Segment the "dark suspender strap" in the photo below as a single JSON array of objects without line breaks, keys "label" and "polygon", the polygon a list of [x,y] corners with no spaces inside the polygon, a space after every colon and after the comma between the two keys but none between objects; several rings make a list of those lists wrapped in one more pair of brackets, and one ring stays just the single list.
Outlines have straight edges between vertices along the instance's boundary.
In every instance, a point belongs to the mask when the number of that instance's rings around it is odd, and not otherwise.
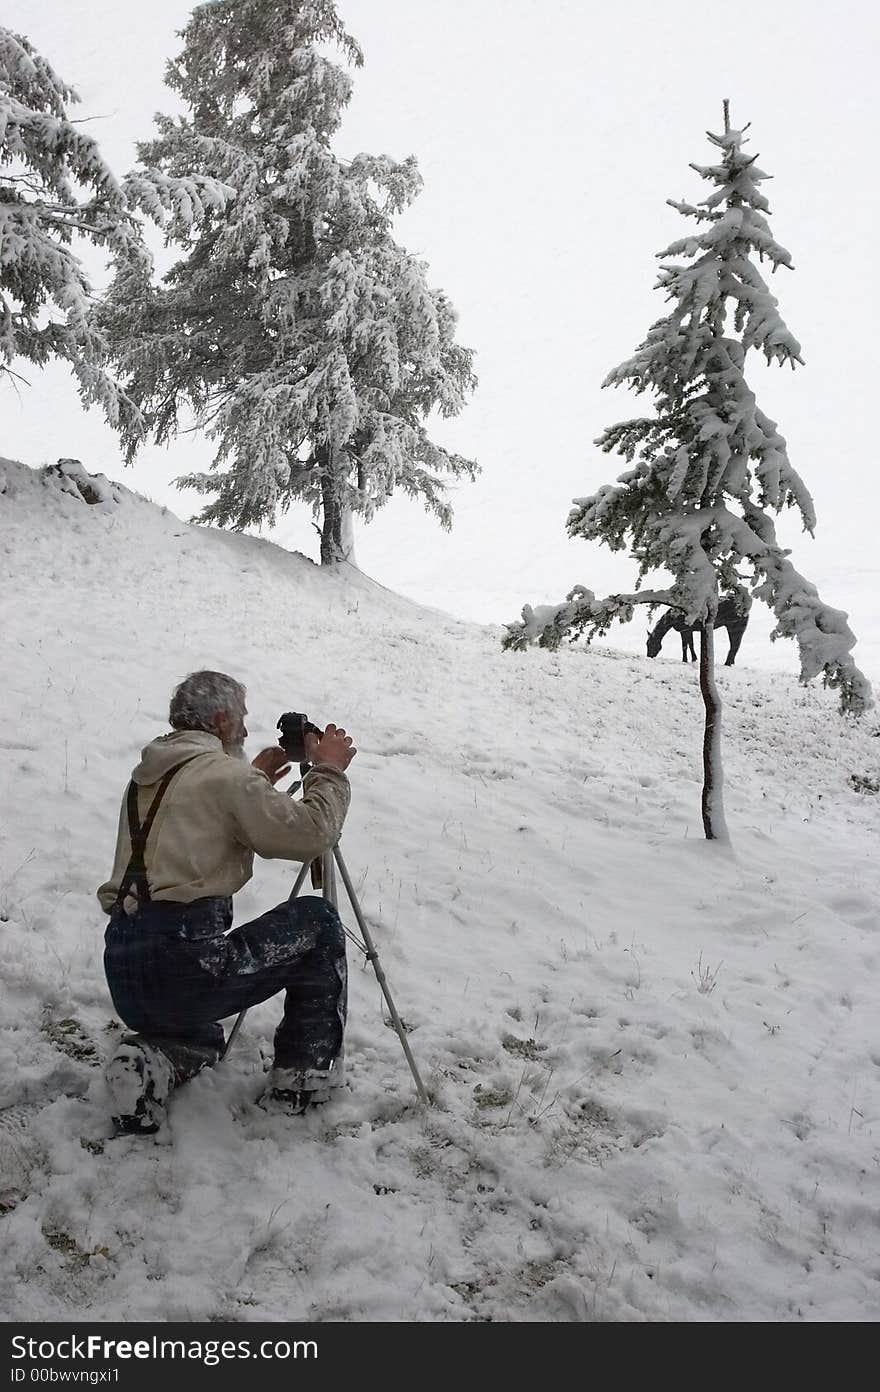
[{"label": "dark suspender strap", "polygon": [[179,770],[199,755],[193,755],[172,767],[164,776],[152,801],[143,824],[138,821],[138,786],[132,781],[129,785],[127,795],[127,810],[132,852],[127,868],[122,878],[115,903],[120,906],[133,887],[138,903],[151,902],[144,856],[147,842],[157,811],[170,783]]}]

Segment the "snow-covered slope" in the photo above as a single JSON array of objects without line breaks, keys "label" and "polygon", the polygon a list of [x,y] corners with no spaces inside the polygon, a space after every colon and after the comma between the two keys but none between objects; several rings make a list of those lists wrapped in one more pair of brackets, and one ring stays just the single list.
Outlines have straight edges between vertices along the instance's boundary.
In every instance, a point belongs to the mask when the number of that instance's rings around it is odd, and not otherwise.
[{"label": "snow-covered slope", "polygon": [[[0,1311],[6,1319],[189,1320],[875,1320],[880,1292],[880,1049],[876,1029],[880,979],[879,722],[842,722],[831,694],[749,668],[748,634],[736,669],[721,669],[731,852],[703,841],[699,815],[701,710],[695,674],[669,654],[653,663],[611,650],[501,653],[498,632],[415,606],[352,570],[325,571],[262,540],[196,529],[117,486],[94,507],[16,463],[0,466],[0,611],[3,639],[0,867]],[[141,746],[164,729],[170,688],[187,672],[205,665],[227,670],[248,684],[252,752],[274,740],[277,715],[292,708],[351,729],[360,751],[351,771],[355,796],[341,845],[434,1105],[422,1110],[373,974],[353,947],[347,1091],[320,1114],[287,1120],[256,1108],[279,1002],[252,1011],[228,1060],[174,1095],[168,1128],[155,1139],[111,1139],[100,1066],[119,1036],[101,969],[103,920],[93,893],[109,869],[120,796]],[[235,903],[239,922],[287,896],[296,867],[264,862]]]}]

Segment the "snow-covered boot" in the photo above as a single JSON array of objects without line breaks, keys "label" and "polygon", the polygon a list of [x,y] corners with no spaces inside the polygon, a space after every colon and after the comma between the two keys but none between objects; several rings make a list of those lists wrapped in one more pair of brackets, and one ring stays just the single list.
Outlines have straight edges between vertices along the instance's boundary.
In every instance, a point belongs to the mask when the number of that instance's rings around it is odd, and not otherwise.
[{"label": "snow-covered boot", "polygon": [[267,1112],[275,1112],[290,1116],[301,1115],[314,1106],[323,1104],[329,1100],[329,1091],[322,1093],[309,1091],[274,1088],[266,1091],[258,1101],[258,1105]]},{"label": "snow-covered boot", "polygon": [[174,1072],[170,1062],[161,1051],[138,1036],[128,1036],[119,1046],[107,1066],[105,1076],[111,1102],[111,1115],[118,1132],[128,1134],[151,1134],[157,1131],[166,1117],[166,1103],[174,1083]]},{"label": "snow-covered boot", "polygon": [[298,1115],[313,1107],[331,1101],[334,1091],[344,1083],[344,1063],[341,1055],[328,1069],[294,1069],[273,1067],[270,1073],[266,1091],[260,1101],[260,1105],[273,1110],[280,1110],[290,1115]]}]

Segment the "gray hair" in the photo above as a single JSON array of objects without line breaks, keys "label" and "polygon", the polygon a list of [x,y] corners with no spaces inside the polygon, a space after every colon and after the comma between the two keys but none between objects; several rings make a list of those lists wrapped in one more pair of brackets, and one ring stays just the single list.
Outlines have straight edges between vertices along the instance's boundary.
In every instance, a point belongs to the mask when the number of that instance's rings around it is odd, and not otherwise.
[{"label": "gray hair", "polygon": [[200,730],[212,732],[213,718],[219,713],[244,714],[246,690],[242,684],[226,674],[208,670],[203,670],[189,674],[173,692],[169,712],[169,722],[175,730]]}]

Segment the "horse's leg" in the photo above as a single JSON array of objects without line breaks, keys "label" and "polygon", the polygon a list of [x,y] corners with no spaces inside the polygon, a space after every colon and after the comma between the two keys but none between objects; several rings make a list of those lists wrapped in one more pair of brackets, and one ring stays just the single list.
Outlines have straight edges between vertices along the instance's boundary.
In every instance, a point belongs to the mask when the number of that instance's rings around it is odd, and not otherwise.
[{"label": "horse's leg", "polygon": [[742,641],[746,626],[736,627],[728,626],[728,635],[730,642],[730,648],[725,665],[734,665],[736,656]]},{"label": "horse's leg", "polygon": [[694,630],[689,628],[686,632],[686,639],[690,652],[691,661],[695,662],[697,660],[694,643]]},{"label": "horse's leg", "polygon": [[680,634],[682,646],[682,661],[686,663],[688,660],[688,643],[689,639],[688,632],[685,628],[680,629]]}]

